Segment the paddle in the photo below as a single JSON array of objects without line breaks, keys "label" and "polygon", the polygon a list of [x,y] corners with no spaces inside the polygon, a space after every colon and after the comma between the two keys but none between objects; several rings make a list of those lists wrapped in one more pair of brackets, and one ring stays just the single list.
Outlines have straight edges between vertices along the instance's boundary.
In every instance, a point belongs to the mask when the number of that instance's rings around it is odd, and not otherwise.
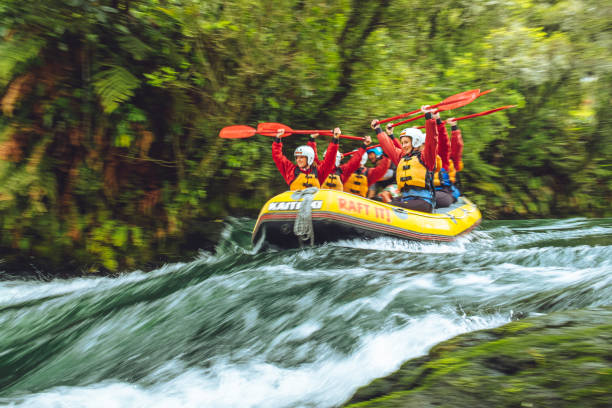
[{"label": "paddle", "polygon": [[[424,117],[426,115],[424,114],[418,116],[402,121],[392,124],[391,127],[395,127],[403,124],[417,120]],[[476,98],[491,92],[495,90],[495,88],[483,92],[477,95]],[[437,113],[438,112],[446,110],[451,110],[446,108],[444,109],[437,109]],[[424,126],[420,126],[417,128],[424,128]],[[467,117],[463,118],[467,120]],[[488,113],[492,113],[494,112],[490,112]],[[479,115],[477,116],[481,116],[483,115]],[[506,107],[503,108],[506,109]]]},{"label": "paddle", "polygon": [[[317,133],[326,136],[333,136],[333,130],[295,130],[286,125],[279,123],[267,122],[269,123],[259,123],[257,129],[257,133],[266,135],[267,136],[275,136],[278,129],[285,129],[285,135],[296,134],[310,134]],[[338,137],[353,140],[364,140],[364,137],[353,136],[349,135],[340,134]]]},{"label": "paddle", "polygon": [[[359,151],[357,150],[359,149],[345,153],[342,154],[342,157],[347,157],[345,156],[351,155]],[[374,144],[376,145],[372,145],[368,146],[366,150],[370,150],[369,149],[381,146],[380,144]]]},{"label": "paddle", "polygon": [[496,90],[496,88],[492,88],[492,89],[487,90],[478,94],[476,98],[478,98],[482,96],[487,94]]},{"label": "paddle", "polygon": [[[505,106],[486,111],[481,112],[457,118],[455,118],[455,121],[458,121],[472,118],[487,115],[493,113],[510,108],[516,107],[518,105],[509,105]],[[419,129],[425,128],[424,124],[423,126],[418,126]],[[443,121],[444,124],[447,121]]]},{"label": "paddle", "polygon": [[[441,108],[437,111],[451,110],[468,104],[474,100],[479,96],[486,93],[490,92],[490,90],[485,92],[481,94],[479,89],[473,89],[456,94],[449,97],[437,104],[430,106],[430,108]],[[413,111],[389,118],[379,121],[380,125],[398,119],[404,118],[415,114],[420,112],[422,110],[418,109]]]},{"label": "paddle", "polygon": [[455,118],[456,121],[463,120],[476,117],[487,115],[493,113],[510,108],[516,107],[518,105],[509,105],[505,106],[494,109],[487,111],[476,113],[469,115],[457,118]]},{"label": "paddle", "polygon": [[[219,135],[220,138],[235,139],[249,138],[256,134],[262,134],[254,128],[244,125],[235,125],[233,126],[224,127],[220,132]],[[273,134],[264,134],[267,136],[275,136],[276,132]]]}]

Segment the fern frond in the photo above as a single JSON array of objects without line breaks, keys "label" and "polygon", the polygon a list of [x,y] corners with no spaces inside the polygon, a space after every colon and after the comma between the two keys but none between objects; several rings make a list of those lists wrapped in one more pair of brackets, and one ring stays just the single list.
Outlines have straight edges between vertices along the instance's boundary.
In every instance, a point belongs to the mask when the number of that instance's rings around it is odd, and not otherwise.
[{"label": "fern frond", "polygon": [[19,38],[13,38],[9,41],[4,41],[0,42],[0,88],[4,87],[13,77],[15,68],[19,63],[26,62],[37,56],[39,52],[43,47],[45,43],[41,38],[31,38],[27,39]]},{"label": "fern frond", "polygon": [[122,49],[126,51],[133,56],[134,60],[140,61],[144,59],[152,50],[152,48],[146,44],[135,37],[130,35],[131,36],[124,36],[119,39]]},{"label": "fern frond", "polygon": [[110,66],[102,72],[97,73],[94,77],[94,89],[99,98],[105,113],[111,113],[122,103],[130,99],[134,93],[133,91],[140,86],[140,80],[133,75],[125,68],[118,66]]}]

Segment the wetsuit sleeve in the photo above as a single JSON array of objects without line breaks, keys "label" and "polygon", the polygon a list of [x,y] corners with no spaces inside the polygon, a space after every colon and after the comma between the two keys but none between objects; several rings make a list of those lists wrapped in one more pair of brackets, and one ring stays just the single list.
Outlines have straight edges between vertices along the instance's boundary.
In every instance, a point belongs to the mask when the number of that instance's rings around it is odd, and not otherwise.
[{"label": "wetsuit sleeve", "polygon": [[453,126],[451,136],[451,150],[450,157],[453,161],[456,170],[460,172],[463,168],[462,156],[463,150],[464,145],[462,137],[461,130],[456,127],[458,126]]},{"label": "wetsuit sleeve", "polygon": [[426,113],[426,137],[425,146],[423,151],[421,155],[421,159],[429,171],[434,171],[436,163],[436,159],[438,139],[438,135],[437,131],[436,120],[431,117],[431,113]]},{"label": "wetsuit sleeve", "polygon": [[275,163],[279,171],[289,186],[293,180],[294,172],[296,165],[287,159],[284,155],[282,151],[282,142],[280,142],[280,139],[276,139],[272,145],[272,156]]},{"label": "wetsuit sleeve", "polygon": [[341,180],[343,184],[349,179],[350,175],[356,171],[360,166],[361,159],[366,150],[362,147],[361,147],[353,154],[348,162],[340,166],[342,170]]},{"label": "wetsuit sleeve", "polygon": [[448,171],[449,170],[450,150],[450,144],[448,135],[445,124],[441,120],[437,119],[436,124],[439,138],[438,139],[437,154],[441,159],[443,168]]},{"label": "wetsuit sleeve", "polygon": [[378,163],[376,167],[369,170],[367,174],[368,186],[370,186],[380,180],[385,173],[386,173],[390,166],[391,162],[388,157],[383,156],[383,157]]},{"label": "wetsuit sleeve", "polygon": [[314,150],[314,162],[317,167],[320,163],[318,156],[317,148],[315,139],[311,137],[309,137],[307,144],[309,146]]},{"label": "wetsuit sleeve", "polygon": [[339,141],[336,139],[332,139],[327,149],[323,162],[317,166],[318,178],[320,184],[323,184],[327,177],[332,172],[335,167],[336,154],[338,150],[338,145]]},{"label": "wetsuit sleeve", "polygon": [[396,146],[390,137],[383,132],[382,129],[377,128],[377,137],[385,154],[391,159],[393,163],[398,164],[401,158],[401,154],[402,150],[401,148]]}]

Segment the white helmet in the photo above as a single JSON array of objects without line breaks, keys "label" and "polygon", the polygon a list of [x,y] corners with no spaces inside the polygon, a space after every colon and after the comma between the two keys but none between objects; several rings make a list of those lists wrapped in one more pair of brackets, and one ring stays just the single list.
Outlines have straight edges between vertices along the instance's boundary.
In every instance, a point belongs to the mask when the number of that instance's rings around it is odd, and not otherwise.
[{"label": "white helmet", "polygon": [[417,148],[424,144],[426,136],[419,129],[413,128],[407,128],[402,130],[399,137],[400,139],[405,136],[410,137],[412,141],[412,147]]},{"label": "white helmet", "polygon": [[368,159],[368,155],[367,152],[363,154],[360,162],[360,166],[364,167]]},{"label": "white helmet", "polygon": [[335,166],[338,167],[339,167],[343,156],[340,152],[338,152],[336,153],[336,157]]},{"label": "white helmet", "polygon": [[307,158],[307,166],[311,166],[314,160],[314,151],[311,147],[306,145],[302,145],[302,146],[297,147],[294,153],[294,156],[306,156]]}]

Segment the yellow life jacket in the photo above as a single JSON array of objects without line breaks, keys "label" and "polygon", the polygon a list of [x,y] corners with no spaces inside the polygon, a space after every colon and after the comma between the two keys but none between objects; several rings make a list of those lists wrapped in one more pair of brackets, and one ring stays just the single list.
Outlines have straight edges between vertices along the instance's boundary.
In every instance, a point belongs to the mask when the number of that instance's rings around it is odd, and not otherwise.
[{"label": "yellow life jacket", "polygon": [[289,186],[291,191],[307,189],[305,188],[312,187],[320,188],[320,184],[318,180],[317,173],[317,169],[313,167],[313,171],[307,174],[302,172],[297,166],[293,174],[295,175],[294,179]]},{"label": "yellow life jacket", "polygon": [[434,186],[437,187],[441,186],[442,184],[440,180],[440,171],[443,171],[442,166],[442,160],[441,158],[438,154],[436,157],[436,168],[434,174]]},{"label": "yellow life jacket", "polygon": [[416,152],[408,156],[403,157],[398,164],[396,174],[396,180],[399,191],[405,191],[412,188],[429,189],[433,178],[432,172],[427,169],[420,159],[420,152]]},{"label": "yellow life jacket", "polygon": [[[452,160],[449,160],[449,168],[448,172],[450,180],[454,185],[456,182],[456,175],[458,170],[455,168],[454,163]],[[461,169],[463,166],[463,164],[461,160],[460,163]]]},{"label": "yellow life jacket", "polygon": [[[444,172],[445,170],[441,168],[441,159],[438,155],[436,164],[437,170],[434,174],[434,187],[438,187],[444,184],[440,180],[440,171]],[[449,168],[446,172],[451,183],[454,184],[456,183],[456,177],[457,171],[452,160],[449,160]],[[460,161],[461,168],[463,168],[463,163],[464,162]]]},{"label": "yellow life jacket", "polygon": [[463,170],[464,165],[462,160],[461,159],[456,167],[453,161],[454,160],[450,160],[449,173],[450,178],[453,183],[456,183],[457,175],[456,173]]},{"label": "yellow life jacket", "polygon": [[330,174],[326,179],[323,184],[321,188],[328,189],[343,191],[343,184],[341,180],[342,169],[338,168],[337,168],[335,172]]},{"label": "yellow life jacket", "polygon": [[348,192],[365,197],[366,197],[368,190],[368,180],[362,169],[359,169],[351,175],[347,181],[344,186],[344,191]]}]

